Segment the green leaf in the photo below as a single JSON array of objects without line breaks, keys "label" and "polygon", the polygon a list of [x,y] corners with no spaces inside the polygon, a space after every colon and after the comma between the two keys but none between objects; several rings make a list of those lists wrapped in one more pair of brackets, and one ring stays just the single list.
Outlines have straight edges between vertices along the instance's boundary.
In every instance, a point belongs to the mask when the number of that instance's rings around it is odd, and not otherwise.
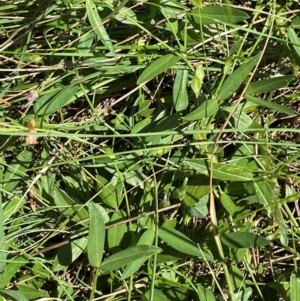
[{"label": "green leaf", "polygon": [[168,23],[172,20],[169,19],[174,19],[179,18],[180,14],[180,13],[184,13],[185,7],[179,2],[174,1],[170,0],[160,0],[159,5],[160,10],[168,21],[167,23]]},{"label": "green leaf", "polygon": [[[240,104],[236,109],[234,112],[230,121],[232,124],[234,128],[241,130],[249,128],[253,123],[253,121],[251,117],[246,114],[243,110],[244,106],[243,104]],[[223,108],[223,111],[224,115],[229,115],[232,111],[234,106],[227,106]]]},{"label": "green leaf", "polygon": [[78,86],[73,84],[70,84],[69,86],[62,88],[58,93],[57,91],[49,93],[39,98],[35,103],[34,107],[34,111],[38,116],[51,114],[55,112],[76,99],[76,94],[78,90]]},{"label": "green leaf", "polygon": [[95,39],[95,35],[94,32],[88,32],[81,36],[80,41],[79,39],[77,47],[78,51],[78,52],[85,53],[89,53],[91,51],[91,47]]},{"label": "green leaf", "polygon": [[179,59],[178,57],[172,54],[168,54],[166,55],[161,57],[152,62],[149,66],[147,66],[140,76],[136,84],[140,84],[145,83],[149,81],[160,74],[166,71],[177,63]]},{"label": "green leaf", "polygon": [[203,79],[205,74],[204,73],[203,67],[200,63],[197,67],[194,75],[191,82],[191,87],[193,90],[195,94],[196,98],[198,98],[200,94],[202,85],[203,83]]},{"label": "green leaf", "polygon": [[83,205],[78,204],[63,191],[57,187],[54,187],[54,188],[52,192],[55,204],[57,205],[58,209],[64,216],[69,217],[73,220],[75,221],[79,221],[84,223],[89,217],[89,215],[87,211],[83,206]]},{"label": "green leaf", "polygon": [[31,284],[28,285],[24,283],[22,283],[18,285],[20,293],[21,293],[30,300],[39,300],[36,298],[48,297],[50,297],[49,296],[46,291],[36,288],[35,288],[33,284],[29,285]]},{"label": "green leaf", "polygon": [[296,275],[292,273],[290,277],[290,300],[292,301],[296,301],[300,300],[300,279]]},{"label": "green leaf", "polygon": [[119,11],[119,12],[115,17],[118,21],[124,24],[136,25],[138,21],[136,15],[133,10],[127,7],[122,7]]},{"label": "green leaf", "polygon": [[11,290],[7,289],[8,290],[0,290],[0,294],[6,296],[10,296],[8,297],[12,298],[17,301],[30,301],[20,292],[15,290]]},{"label": "green leaf", "polygon": [[195,7],[199,7],[199,8],[203,6],[203,0],[189,0]]},{"label": "green leaf", "polygon": [[269,245],[270,241],[263,237],[253,233],[245,232],[228,232],[230,233],[225,233],[221,235],[221,240],[223,244],[233,249],[242,248],[263,247]]},{"label": "green leaf", "polygon": [[85,249],[87,245],[88,241],[86,237],[84,237],[74,240],[73,239],[67,244],[60,247],[57,253],[57,257],[56,257],[54,266],[53,271],[58,271],[67,267],[77,259],[82,253]]},{"label": "green leaf", "polygon": [[[195,205],[206,195],[210,192],[210,186],[209,177],[208,177],[204,175],[199,175],[192,177],[189,179],[187,184],[182,187],[178,187],[174,192],[173,196],[178,197],[183,200],[184,204],[189,207],[191,207]],[[216,181],[213,181],[213,187],[217,186],[216,185]]]},{"label": "green leaf", "polygon": [[300,17],[297,17],[293,18],[293,19],[291,23],[291,27],[296,28],[298,28],[299,30],[300,26]]},{"label": "green leaf", "polygon": [[[251,297],[253,292],[251,287],[244,288],[238,287],[239,289],[234,295],[234,300],[237,301],[248,301],[250,297]],[[237,272],[241,273],[242,279],[242,283],[240,284],[243,284],[243,276],[240,269],[237,268],[236,272]]]},{"label": "green leaf", "polygon": [[3,189],[5,191],[10,192],[16,188],[19,184],[20,182],[24,180],[24,177],[28,168],[32,161],[32,151],[28,150],[23,150],[23,151],[19,153],[16,157],[12,159],[5,174],[4,173],[3,182],[4,182]]},{"label": "green leaf", "polygon": [[294,116],[295,114],[295,112],[289,108],[285,106],[275,103],[258,98],[250,95],[245,95],[245,98],[249,101],[257,105],[271,109],[277,112],[283,113],[290,116]]},{"label": "green leaf", "polygon": [[135,134],[139,132],[142,132],[144,128],[148,126],[152,122],[152,118],[149,117],[144,119],[139,122],[138,122],[131,128],[131,132]]},{"label": "green leaf", "polygon": [[257,200],[258,198],[259,203],[266,207],[267,207],[268,210],[270,210],[270,205],[276,200],[276,196],[274,194],[274,183],[267,180],[262,180],[254,182],[254,186],[256,194]]},{"label": "green leaf", "polygon": [[[229,271],[232,279],[232,283],[233,283],[236,290],[238,290],[243,287],[244,282],[244,278],[243,273],[239,267],[231,262]],[[233,251],[232,257],[236,259],[236,255],[237,251],[242,251],[245,249],[239,249],[235,252]],[[236,299],[234,300],[236,301]]]},{"label": "green leaf", "polygon": [[209,199],[208,194],[203,197],[194,205],[190,208],[190,212],[191,216],[198,218],[196,219],[201,219],[205,218],[208,214],[208,209],[207,204]]},{"label": "green leaf", "polygon": [[122,189],[122,183],[121,183],[119,178],[117,177],[113,177],[110,182],[104,177],[101,175],[96,175],[97,183],[98,188],[100,193],[99,194],[103,202],[107,205],[116,210],[119,206],[121,201]]},{"label": "green leaf", "polygon": [[94,30],[98,37],[101,41],[111,52],[111,53],[115,55],[115,51],[112,43],[108,34],[107,33],[105,28],[99,15],[96,7],[93,0],[86,0],[86,9],[88,18]]},{"label": "green leaf", "polygon": [[6,267],[4,276],[1,279],[0,284],[0,288],[5,288],[7,284],[11,281],[12,278],[18,276],[15,274],[17,274],[21,267],[26,265],[28,263],[29,259],[22,256],[19,257],[15,258],[14,257],[14,261],[7,264]]},{"label": "green leaf", "polygon": [[[201,42],[201,35],[191,28],[186,28],[182,30],[179,33],[180,38],[185,41],[186,45],[191,46],[197,45],[197,44]],[[195,77],[195,81],[194,83],[192,79],[191,86],[193,90],[195,94],[197,90],[194,90],[194,88],[199,88],[200,90],[200,78],[196,79],[196,73],[193,78],[194,79]],[[200,97],[199,96],[196,95],[196,98]]]},{"label": "green leaf", "polygon": [[[220,180],[229,181],[251,181],[253,180],[253,176],[252,172],[247,169],[247,168],[234,165],[225,164],[213,163],[213,178]],[[187,166],[201,174],[207,175],[208,176],[209,175],[208,168],[210,167],[210,163],[205,161],[204,159],[187,159],[183,161],[183,164]]]},{"label": "green leaf", "polygon": [[[179,126],[179,118],[176,112],[175,114],[174,114],[167,116],[155,121],[153,127],[149,128],[149,132],[153,133],[156,132],[160,132],[170,130],[172,130]],[[152,142],[156,140],[161,138],[161,136],[151,136],[153,135],[150,136],[145,138],[145,142],[147,143]]]},{"label": "green leaf", "polygon": [[[116,226],[109,229],[108,228],[107,235],[107,239],[109,248],[113,254],[116,250],[113,249],[119,249],[120,245],[121,245],[121,241],[124,235],[128,230],[126,224],[121,224]],[[125,212],[121,210],[116,210],[112,216],[110,222],[118,221],[123,220],[127,217]]]},{"label": "green leaf", "polygon": [[192,10],[190,15],[193,21],[199,24],[209,24],[224,23],[235,24],[239,22],[243,21],[249,18],[249,15],[242,11],[234,8],[228,5],[229,6],[209,5],[211,6],[206,6],[201,9],[194,9]]},{"label": "green leaf", "polygon": [[[154,289],[153,293],[153,297],[152,301],[170,301],[175,299],[169,299],[162,291],[158,289]],[[143,301],[150,301],[150,290],[148,290],[144,293],[143,297]],[[175,300],[177,301],[179,299]]]},{"label": "green leaf", "polygon": [[208,117],[210,117],[214,115],[218,112],[219,108],[218,100],[216,99],[208,99],[210,100],[205,100],[200,106],[190,113],[182,118],[183,119],[188,121],[192,121],[202,119]]},{"label": "green leaf", "polygon": [[292,45],[294,49],[298,56],[298,60],[300,57],[300,41],[297,34],[296,33],[293,28],[289,27],[288,30],[288,34],[289,40],[295,45]]},{"label": "green leaf", "polygon": [[247,94],[254,94],[265,93],[275,91],[289,84],[291,81],[295,79],[295,75],[289,75],[285,76],[279,76],[268,79],[263,80],[259,80],[255,82],[250,83],[246,91]]},{"label": "green leaf", "polygon": [[1,191],[0,194],[0,284],[5,276],[6,272],[5,273],[6,266],[7,250],[5,239],[4,224],[5,224],[3,212],[2,193]]},{"label": "green leaf", "polygon": [[216,300],[212,291],[200,285],[198,287],[198,297],[200,301],[214,301]]},{"label": "green leaf", "polygon": [[143,168],[138,165],[136,165],[136,169],[134,170],[129,171],[123,174],[125,182],[135,187],[138,186],[143,189],[144,187],[144,182],[147,181],[147,176],[143,173],[141,171],[142,169]]},{"label": "green leaf", "polygon": [[187,90],[188,76],[188,70],[177,70],[176,76],[173,87],[173,101],[175,108],[177,112],[185,110],[187,107],[189,102]]},{"label": "green leaf", "polygon": [[100,267],[103,255],[105,239],[105,225],[101,210],[100,205],[92,202],[90,204],[90,221],[88,237],[88,241],[87,250],[89,263],[94,267]]},{"label": "green leaf", "polygon": [[141,245],[137,245],[137,246],[129,248],[125,250],[119,252],[111,256],[102,262],[101,266],[101,270],[109,272],[118,269],[144,257],[149,257],[162,251],[160,248],[153,246]]},{"label": "green leaf", "polygon": [[274,217],[278,224],[278,226],[280,230],[280,241],[282,244],[283,245],[287,247],[289,243],[288,233],[288,229],[285,221],[282,215],[280,208],[278,204],[276,204],[273,208],[273,213]]},{"label": "green leaf", "polygon": [[[243,208],[236,205],[235,204],[232,199],[229,195],[225,193],[221,193],[220,198],[220,200],[223,206],[228,213],[232,216],[236,213],[242,210]],[[236,185],[235,182],[234,185]]]},{"label": "green leaf", "polygon": [[[128,265],[125,270],[122,276],[122,279],[125,279],[129,277],[139,270],[139,269],[143,264],[149,257],[150,256],[146,256],[136,260]],[[155,237],[155,234],[153,230],[149,229],[143,233],[138,242],[137,245],[152,245]]]},{"label": "green leaf", "polygon": [[254,57],[252,57],[247,60],[244,64],[237,69],[235,70],[227,77],[219,91],[218,98],[224,100],[228,98],[234,94],[235,93],[250,74],[251,71],[258,62],[261,55],[261,53],[259,53]]},{"label": "green leaf", "polygon": [[184,254],[185,254],[202,258],[207,258],[205,259],[211,260],[213,259],[211,254],[204,250],[199,248],[198,245],[189,238],[179,231],[175,229],[166,228],[164,227],[160,227],[158,233],[159,237],[169,245],[176,250]]}]

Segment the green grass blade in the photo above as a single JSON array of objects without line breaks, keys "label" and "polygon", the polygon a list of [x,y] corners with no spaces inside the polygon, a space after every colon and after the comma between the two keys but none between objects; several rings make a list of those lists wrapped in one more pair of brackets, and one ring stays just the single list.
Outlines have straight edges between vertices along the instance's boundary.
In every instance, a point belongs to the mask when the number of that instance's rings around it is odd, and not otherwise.
[{"label": "green grass blade", "polygon": [[99,15],[95,4],[93,0],[86,0],[86,9],[88,17],[89,20],[92,26],[98,37],[101,41],[111,52],[111,53],[115,55],[115,51],[114,47],[106,30]]}]

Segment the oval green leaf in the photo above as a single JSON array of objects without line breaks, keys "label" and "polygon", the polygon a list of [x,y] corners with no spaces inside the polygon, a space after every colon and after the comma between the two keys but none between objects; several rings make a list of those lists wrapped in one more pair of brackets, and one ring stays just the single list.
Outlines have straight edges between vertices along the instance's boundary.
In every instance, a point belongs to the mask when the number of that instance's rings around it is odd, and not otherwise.
[{"label": "oval green leaf", "polygon": [[21,292],[14,290],[7,289],[5,290],[0,290],[0,294],[2,295],[9,296],[11,298],[12,298],[17,301],[29,301]]},{"label": "oval green leaf", "polygon": [[251,94],[266,93],[270,92],[275,91],[287,85],[293,80],[295,79],[295,75],[289,75],[285,76],[279,76],[268,79],[256,81],[257,82],[250,83],[246,91],[247,94]]},{"label": "oval green leaf", "polygon": [[261,53],[259,53],[254,57],[252,57],[249,59],[241,66],[235,70],[227,77],[219,91],[218,98],[224,100],[228,98],[234,93],[238,90],[241,85],[249,75],[251,71],[258,62],[261,55]]},{"label": "oval green leaf", "polygon": [[140,84],[145,83],[150,80],[162,73],[166,71],[177,63],[179,59],[178,57],[172,54],[168,54],[164,56],[159,58],[154,61],[148,66],[145,69],[140,76],[136,84]]},{"label": "oval green leaf", "polygon": [[235,24],[239,22],[243,21],[249,18],[249,15],[242,11],[234,8],[230,6],[223,6],[209,5],[211,6],[206,6],[199,10],[198,8],[195,9],[191,11],[191,15],[192,21],[196,22],[198,24],[208,24],[223,23],[225,22],[231,24]]},{"label": "oval green leaf", "polygon": [[199,64],[197,67],[194,75],[191,82],[191,87],[193,90],[196,97],[197,99],[199,96],[201,91],[202,83],[203,85],[203,80],[205,75],[203,66],[201,65],[203,64]]},{"label": "oval green leaf", "polygon": [[225,233],[221,235],[221,240],[223,244],[229,247],[234,249],[243,248],[262,247],[266,246],[270,244],[269,240],[263,237],[253,233],[245,232],[231,232],[229,233]]},{"label": "oval green leaf", "polygon": [[118,269],[144,257],[148,257],[161,252],[162,251],[160,248],[153,246],[141,245],[137,245],[137,246],[129,248],[125,250],[119,252],[111,256],[102,262],[101,266],[101,270],[109,272]]},{"label": "oval green leaf", "polygon": [[296,276],[293,272],[290,277],[290,290],[289,297],[290,295],[290,300],[300,300],[300,280],[299,276]]},{"label": "oval green leaf", "polygon": [[[116,248],[118,250],[121,243],[121,241],[123,237],[128,230],[126,224],[121,224],[116,226],[109,229],[108,228],[107,234],[107,238],[108,246],[111,252],[114,253],[116,252]],[[121,210],[116,210],[112,216],[111,220],[109,221],[112,223],[118,221],[123,220],[127,217],[125,212]]]},{"label": "oval green leaf", "polygon": [[188,97],[187,89],[188,79],[188,70],[178,70],[176,74],[176,76],[173,87],[173,101],[175,108],[177,112],[185,110],[187,107],[189,102]]},{"label": "oval green leaf", "polygon": [[200,250],[200,249],[196,243],[179,231],[175,229],[166,228],[164,227],[160,227],[158,233],[159,237],[174,249],[184,254],[185,254],[202,258],[205,258],[209,260],[212,260],[213,258],[211,254],[204,250]]},{"label": "oval green leaf", "polygon": [[104,248],[105,236],[105,225],[103,217],[101,211],[100,205],[95,203],[91,202],[89,211],[90,215],[90,220],[88,237],[88,241],[87,250],[89,263],[94,267],[100,267],[102,260]]},{"label": "oval green leaf", "polygon": [[212,291],[200,285],[198,287],[198,296],[200,301],[214,301],[216,300]]},{"label": "oval green leaf", "polygon": [[254,182],[254,186],[256,194],[256,199],[257,197],[258,202],[270,209],[269,206],[273,203],[276,198],[276,196],[274,193],[275,183],[265,179],[258,181]]},{"label": "oval green leaf", "polygon": [[[178,300],[182,300],[177,297],[176,295],[177,299],[169,298],[160,290],[158,289],[154,289],[153,292],[153,297],[154,298],[150,299],[150,294],[151,296],[150,290],[148,290],[143,294],[142,299],[144,301],[151,301],[149,300],[156,301],[165,301]],[[174,290],[175,288],[173,287],[172,289]]]},{"label": "oval green leaf", "polygon": [[188,121],[192,121],[201,119],[215,115],[218,111],[219,109],[219,105],[217,99],[211,99],[204,101],[200,106],[190,113],[182,118],[183,119]]},{"label": "oval green leaf", "polygon": [[[213,178],[218,180],[229,181],[253,181],[253,175],[251,171],[247,168],[240,166],[225,164],[213,163]],[[210,166],[210,162],[206,161],[202,159],[191,159],[189,160],[183,160],[183,164],[187,166],[201,174],[209,175],[208,169]]]}]

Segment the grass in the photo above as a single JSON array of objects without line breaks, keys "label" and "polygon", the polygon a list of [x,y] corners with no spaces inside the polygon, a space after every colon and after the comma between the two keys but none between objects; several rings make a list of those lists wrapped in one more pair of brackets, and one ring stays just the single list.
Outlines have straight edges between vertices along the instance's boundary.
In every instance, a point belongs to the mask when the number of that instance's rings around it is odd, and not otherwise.
[{"label": "grass", "polygon": [[299,252],[299,144],[298,114],[300,50],[299,31],[300,23],[298,1],[198,1],[95,1],[91,0],[21,1],[0,1],[0,161],[0,199],[2,203],[0,214],[0,300],[141,300],[145,301],[184,300],[210,301],[219,300],[299,300],[300,288],[298,268]]}]

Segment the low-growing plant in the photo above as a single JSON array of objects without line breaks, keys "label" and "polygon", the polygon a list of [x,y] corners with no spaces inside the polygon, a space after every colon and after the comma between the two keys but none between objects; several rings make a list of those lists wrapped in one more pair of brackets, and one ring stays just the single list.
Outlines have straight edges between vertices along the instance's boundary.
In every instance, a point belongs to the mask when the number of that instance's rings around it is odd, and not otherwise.
[{"label": "low-growing plant", "polygon": [[300,298],[300,280],[298,271],[299,187],[298,71],[300,59],[300,42],[298,36],[300,26],[299,9],[296,1],[174,1],[170,0],[128,1],[69,0],[49,1],[10,1],[0,1],[0,85],[0,151],[0,201],[0,300],[141,300],[145,301],[286,300],[294,301]]}]

